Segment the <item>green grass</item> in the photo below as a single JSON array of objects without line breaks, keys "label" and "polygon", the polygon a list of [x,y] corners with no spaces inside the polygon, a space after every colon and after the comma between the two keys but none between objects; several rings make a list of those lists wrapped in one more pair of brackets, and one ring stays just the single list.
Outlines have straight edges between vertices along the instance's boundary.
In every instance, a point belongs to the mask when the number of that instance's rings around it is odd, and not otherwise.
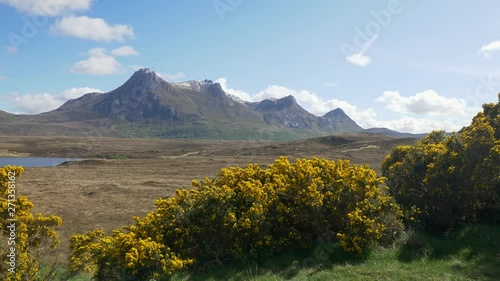
[{"label": "green grass", "polygon": [[202,273],[190,274],[176,274],[172,280],[250,280],[254,281],[287,280],[458,280],[495,280],[500,274],[500,226],[474,226],[446,237],[438,237],[417,233],[406,234],[391,248],[380,248],[361,258],[353,258],[348,256],[336,245],[328,245],[332,248],[326,249],[319,245],[310,252],[300,253],[296,252],[284,254],[260,263],[254,263],[250,262],[223,266],[214,266]]},{"label": "green grass", "polygon": [[[285,253],[260,263],[252,262],[244,262],[222,265],[212,265],[202,272],[191,274],[186,273],[173,275],[172,281],[187,280],[191,281],[206,280],[245,280],[254,281],[299,280],[408,280],[416,281],[421,280],[451,280],[455,281],[476,280],[494,281],[500,274],[500,226],[471,226],[457,233],[451,234],[445,237],[438,237],[420,233],[408,233],[404,235],[390,248],[378,248],[365,256],[354,258],[344,253],[338,245],[325,243],[317,245],[312,251]],[[73,276],[57,267],[47,267],[42,270],[45,275],[41,274],[43,280],[91,281],[91,276],[82,274]],[[54,274],[46,275],[55,268]]]},{"label": "green grass", "polygon": [[61,280],[70,281],[91,281],[92,277],[90,273],[80,273],[74,274],[68,271],[65,266],[60,263],[53,263],[49,265],[41,265],[40,269],[34,278],[34,281],[63,281]]}]

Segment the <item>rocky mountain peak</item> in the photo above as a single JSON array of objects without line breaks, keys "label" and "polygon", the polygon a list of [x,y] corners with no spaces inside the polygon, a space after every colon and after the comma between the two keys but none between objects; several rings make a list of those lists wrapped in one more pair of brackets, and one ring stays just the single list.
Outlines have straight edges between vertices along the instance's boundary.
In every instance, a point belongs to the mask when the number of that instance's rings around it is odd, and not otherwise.
[{"label": "rocky mountain peak", "polygon": [[266,99],[256,103],[246,103],[253,106],[259,111],[265,112],[266,111],[280,111],[286,109],[300,107],[297,102],[295,98],[291,95],[285,97],[277,99],[275,98]]},{"label": "rocky mountain peak", "polygon": [[344,118],[348,117],[346,113],[340,108],[337,108],[327,113],[322,117],[327,118],[333,118],[335,119],[340,118]]},{"label": "rocky mountain peak", "polygon": [[287,96],[277,100],[279,102],[277,103],[282,103],[285,107],[289,107],[294,106],[298,104],[297,101],[294,96],[290,95],[288,96]]},{"label": "rocky mountain peak", "polygon": [[320,127],[324,129],[336,130],[342,132],[360,132],[364,130],[344,112],[341,108],[337,108],[327,113],[322,117],[319,117],[320,123]]},{"label": "rocky mountain peak", "polygon": [[139,74],[148,75],[153,75],[158,76],[155,71],[152,70],[152,69],[145,67],[147,68],[142,68],[137,70],[135,73]]},{"label": "rocky mountain peak", "polygon": [[135,77],[143,79],[161,79],[155,72],[148,68],[143,68],[138,70],[131,76],[134,77]]},{"label": "rocky mountain peak", "polygon": [[148,68],[143,68],[136,71],[129,79],[124,85],[133,87],[140,90],[146,91],[150,91],[161,87],[169,84],[153,71]]}]

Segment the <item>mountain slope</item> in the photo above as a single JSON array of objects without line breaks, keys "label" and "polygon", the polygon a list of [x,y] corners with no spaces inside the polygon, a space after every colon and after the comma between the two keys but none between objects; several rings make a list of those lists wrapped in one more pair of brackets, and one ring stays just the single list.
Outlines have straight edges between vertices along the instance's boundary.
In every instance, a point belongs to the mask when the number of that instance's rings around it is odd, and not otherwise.
[{"label": "mountain slope", "polygon": [[362,132],[364,130],[359,126],[340,109],[335,109],[321,117],[316,116],[308,112],[299,105],[293,96],[276,99],[268,99],[258,102],[244,102],[224,92],[220,84],[207,80],[200,81],[195,80],[178,83],[168,83],[149,69],[137,70],[123,85],[107,93],[88,93],[79,98],[68,101],[56,110],[36,115],[13,115],[0,111],[0,134],[25,135],[94,135],[99,136],[186,139],[244,139],[293,140],[342,133]]},{"label": "mountain slope", "polygon": [[13,117],[14,115],[7,112],[3,111],[0,110],[0,120],[6,120]]},{"label": "mountain slope", "polygon": [[364,129],[361,127],[354,121],[341,109],[337,108],[327,113],[320,118],[319,125],[323,130],[335,131],[345,133],[349,132],[353,133],[362,132]]},{"label": "mountain slope", "polygon": [[289,96],[279,99],[267,99],[260,102],[248,103],[246,105],[255,111],[261,113],[266,123],[271,126],[283,127],[289,129],[299,129],[306,130],[317,129],[315,126],[317,121],[317,117],[304,110],[297,102],[293,96]]}]

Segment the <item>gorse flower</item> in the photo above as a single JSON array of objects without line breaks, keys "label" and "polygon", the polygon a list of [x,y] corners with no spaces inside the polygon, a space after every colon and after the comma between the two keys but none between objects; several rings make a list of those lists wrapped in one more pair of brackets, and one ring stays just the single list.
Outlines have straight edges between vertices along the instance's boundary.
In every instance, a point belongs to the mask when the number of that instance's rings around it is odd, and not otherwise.
[{"label": "gorse flower", "polygon": [[451,135],[447,135],[444,131],[434,131],[413,146],[400,146],[393,149],[382,164],[382,173],[386,176],[390,194],[400,203],[405,213],[406,223],[435,232],[444,232],[459,228],[464,225],[477,222],[486,223],[494,223],[498,221],[500,216],[500,94],[498,104],[491,103],[483,105],[483,112],[479,112],[473,119],[470,125]]},{"label": "gorse flower", "polygon": [[142,218],[136,218],[134,224],[115,231],[109,236],[104,236],[101,231],[73,236],[71,243],[73,253],[70,262],[71,269],[96,268],[95,274],[96,280],[144,279],[153,278],[168,279],[170,275],[189,266],[203,266],[208,263],[241,258],[252,258],[259,259],[297,247],[312,248],[318,238],[335,237],[347,252],[362,253],[374,245],[389,232],[395,232],[386,224],[401,225],[392,221],[402,216],[399,206],[380,187],[384,180],[368,167],[352,165],[346,160],[335,161],[317,158],[296,160],[292,165],[286,157],[281,157],[264,170],[258,165],[251,164],[246,167],[231,167],[222,169],[215,178],[192,182],[193,190],[178,190],[173,197],[155,201],[156,209]]},{"label": "gorse flower", "polygon": [[[0,226],[5,227],[13,223],[16,228],[10,230],[6,228],[0,233],[1,237],[0,254],[2,261],[0,264],[0,279],[5,281],[24,280],[32,280],[39,270],[39,251],[44,245],[48,244],[51,248],[55,248],[60,241],[54,228],[62,224],[61,218],[53,215],[49,216],[44,216],[40,213],[34,216],[32,212],[34,205],[26,196],[20,196],[18,193],[17,180],[22,174],[24,170],[22,167],[7,166],[5,167],[0,167]],[[10,253],[11,248],[15,248],[15,267],[10,266],[4,259]],[[14,240],[11,240],[16,244],[4,242],[14,234]],[[15,271],[8,269],[13,267]],[[14,222],[9,219],[15,219]]]}]

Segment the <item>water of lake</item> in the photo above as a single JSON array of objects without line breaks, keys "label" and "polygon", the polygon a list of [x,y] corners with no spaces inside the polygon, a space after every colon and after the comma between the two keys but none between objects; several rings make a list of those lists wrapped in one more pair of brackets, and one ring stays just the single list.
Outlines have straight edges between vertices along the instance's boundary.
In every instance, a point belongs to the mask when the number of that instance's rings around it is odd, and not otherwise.
[{"label": "water of lake", "polygon": [[69,161],[74,161],[85,160],[78,158],[52,158],[30,157],[22,157],[16,158],[4,157],[0,157],[0,167],[3,167],[7,165],[19,166],[28,167],[47,167],[56,166],[64,162]]}]

